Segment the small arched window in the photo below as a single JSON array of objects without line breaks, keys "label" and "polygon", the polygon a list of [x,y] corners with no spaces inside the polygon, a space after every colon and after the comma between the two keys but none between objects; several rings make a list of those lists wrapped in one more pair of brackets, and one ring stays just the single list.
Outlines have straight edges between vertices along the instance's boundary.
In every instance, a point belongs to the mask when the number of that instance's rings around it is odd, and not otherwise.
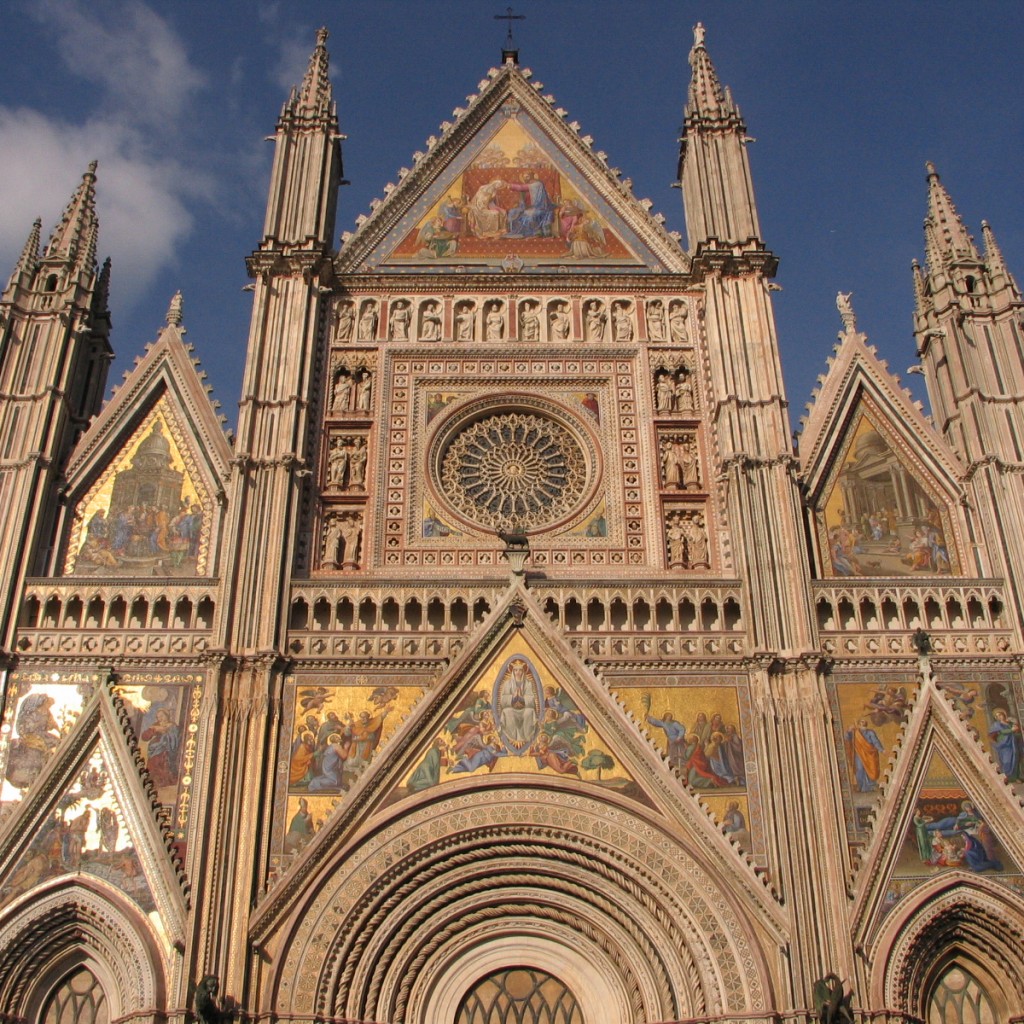
[{"label": "small arched window", "polygon": [[978,980],[959,962],[954,961],[937,981],[928,1005],[927,1024],[994,1024],[997,1017],[990,998]]}]

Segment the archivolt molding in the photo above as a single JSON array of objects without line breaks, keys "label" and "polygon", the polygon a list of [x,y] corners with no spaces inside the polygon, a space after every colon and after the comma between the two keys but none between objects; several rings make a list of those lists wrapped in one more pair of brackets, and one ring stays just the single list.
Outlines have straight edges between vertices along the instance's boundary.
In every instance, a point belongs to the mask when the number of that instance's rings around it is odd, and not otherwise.
[{"label": "archivolt molding", "polygon": [[[750,927],[728,900],[725,888],[669,836],[630,813],[572,792],[505,790],[498,800],[492,792],[466,792],[420,807],[384,827],[335,862],[337,866],[309,900],[292,909],[290,932],[275,942],[264,996],[281,1012],[390,1018],[407,1004],[424,971],[440,970],[441,956],[465,926],[490,921],[493,931],[508,930],[509,922],[525,916],[571,928],[577,943],[593,947],[607,962],[621,964],[623,983],[642,1003],[648,1019],[671,1017],[690,1009],[696,1013],[756,1012],[768,1005],[769,980],[765,962]],[[645,963],[643,982],[636,977],[635,963]],[[593,922],[589,930],[580,923],[585,917]]]},{"label": "archivolt molding", "polygon": [[99,966],[104,990],[111,1007],[111,1019],[156,1009],[165,1001],[166,985],[162,965],[151,953],[159,944],[139,913],[125,905],[103,883],[91,879],[60,883],[42,891],[36,890],[21,900],[0,924],[0,1019],[30,1018],[45,994],[40,988],[63,963],[71,964],[87,959]]},{"label": "archivolt molding", "polygon": [[924,1017],[929,973],[946,954],[959,951],[1000,979],[1006,987],[1004,994],[1015,1007],[1024,1006],[1024,901],[989,880],[964,871],[945,875],[916,891],[902,912],[896,914],[874,944],[871,1005],[884,1006]]}]

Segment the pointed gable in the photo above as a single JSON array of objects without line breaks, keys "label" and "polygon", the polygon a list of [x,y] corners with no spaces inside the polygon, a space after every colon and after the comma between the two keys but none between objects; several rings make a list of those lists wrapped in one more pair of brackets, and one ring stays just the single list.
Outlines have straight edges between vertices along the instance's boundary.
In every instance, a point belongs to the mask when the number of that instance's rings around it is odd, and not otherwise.
[{"label": "pointed gable", "polygon": [[854,909],[855,937],[867,946],[884,920],[906,896],[944,874],[952,881],[992,880],[1019,892],[1024,891],[1024,877],[1019,866],[1024,862],[1024,843],[1018,826],[1020,804],[1012,789],[983,752],[973,725],[958,701],[964,686],[934,678],[926,661],[922,661],[923,681],[920,695],[900,741],[892,767],[881,784],[882,792],[872,837],[857,875]]},{"label": "pointed gable", "polygon": [[56,878],[87,876],[127,896],[154,921],[169,944],[183,944],[188,888],[180,860],[173,848],[171,832],[156,800],[156,789],[140,757],[137,742],[122,702],[109,680],[94,686],[78,717],[16,807],[6,806],[7,816],[0,831],[0,908]]},{"label": "pointed gable", "polygon": [[168,312],[168,324],[76,445],[66,472],[70,512],[64,539],[63,571],[67,574],[114,576],[211,576],[230,453],[227,441],[183,338],[179,295]]},{"label": "pointed gable", "polygon": [[442,267],[536,270],[577,269],[613,271],[685,272],[689,265],[677,243],[648,212],[650,201],[638,201],[607,165],[604,154],[591,151],[589,136],[579,137],[577,124],[565,125],[563,110],[552,111],[553,97],[538,97],[541,84],[528,82],[531,73],[508,63],[485,82],[467,110],[456,111],[457,122],[442,125],[443,137],[428,139],[428,153],[416,153],[416,164],[374,209],[372,216],[358,219],[358,232],[348,238],[338,260],[341,271],[435,271]]},{"label": "pointed gable", "polygon": [[958,575],[965,570],[964,547],[956,506],[961,492],[961,468],[956,457],[924,417],[920,408],[858,332],[847,298],[846,327],[808,413],[800,439],[800,455],[825,576],[893,576],[929,573]]}]

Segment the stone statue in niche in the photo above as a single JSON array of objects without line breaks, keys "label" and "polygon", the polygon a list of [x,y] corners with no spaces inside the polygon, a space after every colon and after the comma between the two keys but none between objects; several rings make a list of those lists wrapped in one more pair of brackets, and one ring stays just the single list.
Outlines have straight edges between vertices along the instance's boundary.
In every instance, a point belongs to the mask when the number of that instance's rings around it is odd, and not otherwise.
[{"label": "stone statue in niche", "polygon": [[612,333],[614,342],[630,342],[633,337],[633,325],[630,305],[625,299],[612,304]]},{"label": "stone statue in niche", "polygon": [[687,325],[689,310],[685,303],[677,300],[670,305],[669,316],[669,333],[671,342],[675,344],[687,344],[689,340],[688,325]]},{"label": "stone statue in niche", "polygon": [[332,396],[332,411],[341,413],[348,412],[351,408],[355,382],[350,372],[342,366],[336,373]]},{"label": "stone statue in niche", "polygon": [[332,440],[328,455],[327,489],[331,491],[365,491],[365,474],[367,458],[367,444],[363,437],[345,437],[337,436]]},{"label": "stone statue in niche", "polygon": [[520,305],[520,340],[532,343],[540,341],[541,336],[540,303],[528,300],[524,300]]},{"label": "stone statue in niche", "polygon": [[355,324],[355,316],[352,303],[348,302],[343,302],[338,306],[336,324],[336,340],[340,342],[347,342],[351,340]]},{"label": "stone statue in niche", "polygon": [[443,329],[440,304],[434,300],[424,304],[421,310],[420,331],[419,338],[423,341],[440,341]]},{"label": "stone statue in niche", "polygon": [[362,537],[362,518],[357,512],[341,516],[341,537],[342,555],[341,568],[346,569],[354,569],[359,567],[360,548]]},{"label": "stone statue in niche", "polygon": [[484,319],[485,329],[485,341],[498,341],[503,340],[505,326],[502,305],[499,300],[494,300],[485,306],[485,315]]},{"label": "stone statue in niche", "polygon": [[372,373],[367,369],[363,369],[356,384],[355,395],[355,407],[357,412],[368,414],[371,410],[372,398]]},{"label": "stone statue in niche", "polygon": [[551,305],[549,315],[549,336],[552,341],[565,341],[569,339],[572,325],[568,302],[556,302]]},{"label": "stone statue in niche", "polygon": [[664,342],[666,338],[666,327],[663,302],[657,299],[647,301],[646,308],[646,315],[648,335],[649,340],[653,342]]},{"label": "stone statue in niche", "polygon": [[373,299],[364,301],[359,319],[357,339],[361,341],[375,341],[376,337],[378,321],[377,303]]},{"label": "stone statue in niche", "polygon": [[676,394],[675,407],[676,411],[685,412],[695,410],[696,404],[693,380],[691,371],[685,366],[678,370],[675,387]]},{"label": "stone statue in niche", "polygon": [[696,401],[692,369],[684,364],[677,370],[662,369],[655,371],[654,386],[655,408],[658,413],[680,413],[691,412],[696,409]]},{"label": "stone statue in niche", "polygon": [[455,324],[455,338],[459,341],[475,341],[475,304],[471,301],[458,302],[455,308],[454,320]]},{"label": "stone statue in niche", "polygon": [[603,304],[600,300],[594,299],[586,303],[584,314],[585,340],[599,342],[605,340],[605,331],[607,320],[607,315],[604,310]]},{"label": "stone statue in niche", "polygon": [[362,535],[362,516],[358,513],[337,513],[327,518],[324,528],[323,539],[322,566],[328,568],[355,569],[359,567],[359,558]]},{"label": "stone statue in niche", "polygon": [[348,476],[349,466],[349,449],[342,437],[336,437],[332,440],[328,455],[328,463],[327,482],[329,490],[338,491],[345,489]]},{"label": "stone statue in niche", "polygon": [[709,554],[709,545],[702,512],[676,512],[669,515],[666,521],[666,538],[670,568],[689,569],[706,568],[710,567]]},{"label": "stone statue in niche", "polygon": [[365,491],[366,466],[368,454],[366,441],[362,438],[355,438],[349,447],[348,490],[353,491]]},{"label": "stone statue in niche", "polygon": [[410,303],[406,300],[396,300],[392,305],[389,321],[389,336],[392,341],[405,341],[409,339],[409,332],[411,321],[411,312]]},{"label": "stone statue in niche", "polygon": [[700,461],[695,434],[679,434],[664,437],[661,442],[661,459],[663,470],[663,483],[666,488],[693,490],[700,490]]}]

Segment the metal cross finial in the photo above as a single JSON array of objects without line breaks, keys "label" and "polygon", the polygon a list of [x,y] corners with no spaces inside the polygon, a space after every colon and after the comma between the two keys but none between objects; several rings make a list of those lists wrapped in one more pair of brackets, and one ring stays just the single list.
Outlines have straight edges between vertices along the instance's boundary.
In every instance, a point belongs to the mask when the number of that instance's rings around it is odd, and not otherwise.
[{"label": "metal cross finial", "polygon": [[515,20],[525,20],[526,15],[515,15],[511,6],[507,8],[507,13],[503,15],[494,15],[495,20],[506,20],[508,23],[508,27],[506,43],[506,50],[510,51],[514,49],[514,44],[512,30],[512,22]]}]

